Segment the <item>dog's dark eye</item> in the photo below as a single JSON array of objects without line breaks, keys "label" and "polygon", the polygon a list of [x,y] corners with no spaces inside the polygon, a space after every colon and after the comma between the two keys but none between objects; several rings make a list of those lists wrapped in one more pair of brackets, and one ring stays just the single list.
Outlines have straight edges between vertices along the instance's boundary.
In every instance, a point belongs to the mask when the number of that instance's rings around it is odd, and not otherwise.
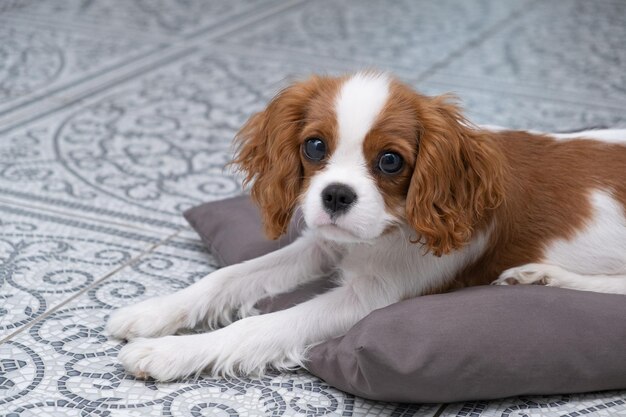
[{"label": "dog's dark eye", "polygon": [[308,138],[304,143],[304,153],[307,158],[312,161],[318,162],[325,158],[326,152],[326,144],[322,139],[315,137],[312,138]]},{"label": "dog's dark eye", "polygon": [[394,174],[400,171],[403,166],[403,160],[401,156],[396,153],[390,152],[384,152],[380,157],[378,162],[378,166],[381,171],[386,174]]}]

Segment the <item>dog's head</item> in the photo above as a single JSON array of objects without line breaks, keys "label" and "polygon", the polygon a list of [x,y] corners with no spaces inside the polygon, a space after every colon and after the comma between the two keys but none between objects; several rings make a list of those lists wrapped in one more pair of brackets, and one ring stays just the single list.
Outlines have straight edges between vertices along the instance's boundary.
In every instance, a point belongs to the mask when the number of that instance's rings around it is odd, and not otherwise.
[{"label": "dog's head", "polygon": [[398,225],[407,224],[417,232],[417,236],[433,253],[440,255],[461,246],[468,241],[475,226],[485,210],[498,204],[502,194],[500,156],[485,134],[471,127],[448,97],[425,97],[383,73],[361,72],[350,76],[338,77],[314,77],[292,85],[279,93],[263,111],[252,116],[238,134],[238,151],[234,162],[246,173],[246,181],[252,183],[251,194],[262,210],[266,234],[274,239],[285,232],[296,206],[301,205],[307,227],[316,229],[326,238],[338,241],[363,242],[375,239]]}]

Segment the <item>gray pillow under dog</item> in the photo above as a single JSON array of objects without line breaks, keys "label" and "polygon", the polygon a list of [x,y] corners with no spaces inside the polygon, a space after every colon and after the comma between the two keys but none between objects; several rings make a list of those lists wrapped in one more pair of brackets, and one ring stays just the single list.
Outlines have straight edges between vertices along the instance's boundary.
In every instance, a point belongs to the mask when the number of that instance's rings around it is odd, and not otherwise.
[{"label": "gray pillow under dog", "polygon": [[[626,388],[626,296],[603,294],[536,286],[487,287],[469,288],[445,294],[431,295],[404,301],[373,312],[354,326],[347,334],[314,347],[310,352],[309,371],[336,387],[362,397],[387,401],[418,402],[445,402],[498,398],[517,395],[571,393]],[[186,211],[185,216],[212,253],[225,265],[256,257],[284,246],[298,235],[294,227],[280,241],[269,241],[263,235],[258,211],[246,195],[237,198],[204,204]],[[330,288],[331,284],[324,280],[260,303],[261,311],[268,312],[290,307]]]}]

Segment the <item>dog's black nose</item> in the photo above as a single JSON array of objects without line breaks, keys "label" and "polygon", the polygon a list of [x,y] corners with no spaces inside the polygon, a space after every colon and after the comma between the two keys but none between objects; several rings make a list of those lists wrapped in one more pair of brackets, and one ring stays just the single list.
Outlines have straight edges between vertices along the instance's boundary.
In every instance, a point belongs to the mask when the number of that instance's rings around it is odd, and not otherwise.
[{"label": "dog's black nose", "polygon": [[347,211],[354,203],[357,199],[357,196],[353,189],[343,184],[329,184],[322,192],[322,202],[325,209],[331,215],[341,214]]}]

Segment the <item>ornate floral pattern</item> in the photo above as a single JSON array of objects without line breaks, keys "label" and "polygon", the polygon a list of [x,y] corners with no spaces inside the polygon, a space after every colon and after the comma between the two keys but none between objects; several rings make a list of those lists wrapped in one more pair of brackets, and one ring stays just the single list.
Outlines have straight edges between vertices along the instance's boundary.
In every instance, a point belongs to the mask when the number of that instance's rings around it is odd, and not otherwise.
[{"label": "ornate floral pattern", "polygon": [[182,65],[173,73],[166,71],[145,80],[135,87],[88,106],[64,121],[54,136],[57,155],[67,169],[97,190],[129,203],[168,214],[179,215],[183,210],[208,199],[229,196],[241,191],[237,181],[222,171],[232,155],[230,139],[245,120],[246,104],[249,112],[264,98],[255,86],[243,81],[234,84],[226,65],[213,57],[203,56]]},{"label": "ornate floral pattern", "polygon": [[271,374],[264,378],[230,380],[203,378],[167,383],[135,380],[119,366],[116,356],[121,345],[102,333],[111,309],[184,288],[218,267],[186,227],[180,213],[191,205],[242,193],[239,177],[224,168],[232,153],[231,141],[239,126],[288,81],[315,72],[336,73],[372,64],[392,70],[427,94],[456,91],[476,122],[535,129],[558,130],[626,124],[623,108],[626,80],[623,75],[623,4],[609,0],[592,6],[583,0],[555,4],[528,0],[514,3],[491,0],[428,3],[403,0],[390,5],[372,0],[339,2],[166,0],[56,1],[9,0],[0,3],[0,417],[55,415],[82,416],[390,416],[463,416],[626,415],[626,393],[620,392],[521,398],[442,405],[400,405],[365,400],[339,391],[303,371],[290,374]]},{"label": "ornate floral pattern", "polygon": [[311,68],[269,61],[252,64],[254,57],[230,54],[222,50],[210,52],[199,50],[180,60],[145,76],[108,90],[107,94],[82,102],[38,123],[10,131],[5,144],[0,143],[0,191],[31,200],[62,205],[64,209],[73,208],[80,212],[88,211],[120,219],[174,229],[183,225],[182,211],[201,202],[228,197],[241,193],[240,180],[226,166],[232,155],[231,141],[239,127],[277,91],[283,79],[303,71],[310,72]]},{"label": "ornate floral pattern", "polygon": [[85,236],[80,224],[65,217],[52,217],[6,205],[0,205],[0,301],[0,338],[7,336],[16,330],[35,320],[51,308],[92,284],[108,272],[128,262],[151,244],[160,240],[155,236],[143,236],[133,243],[129,242],[128,237],[133,235],[112,235],[106,232],[92,230],[89,236]]}]

